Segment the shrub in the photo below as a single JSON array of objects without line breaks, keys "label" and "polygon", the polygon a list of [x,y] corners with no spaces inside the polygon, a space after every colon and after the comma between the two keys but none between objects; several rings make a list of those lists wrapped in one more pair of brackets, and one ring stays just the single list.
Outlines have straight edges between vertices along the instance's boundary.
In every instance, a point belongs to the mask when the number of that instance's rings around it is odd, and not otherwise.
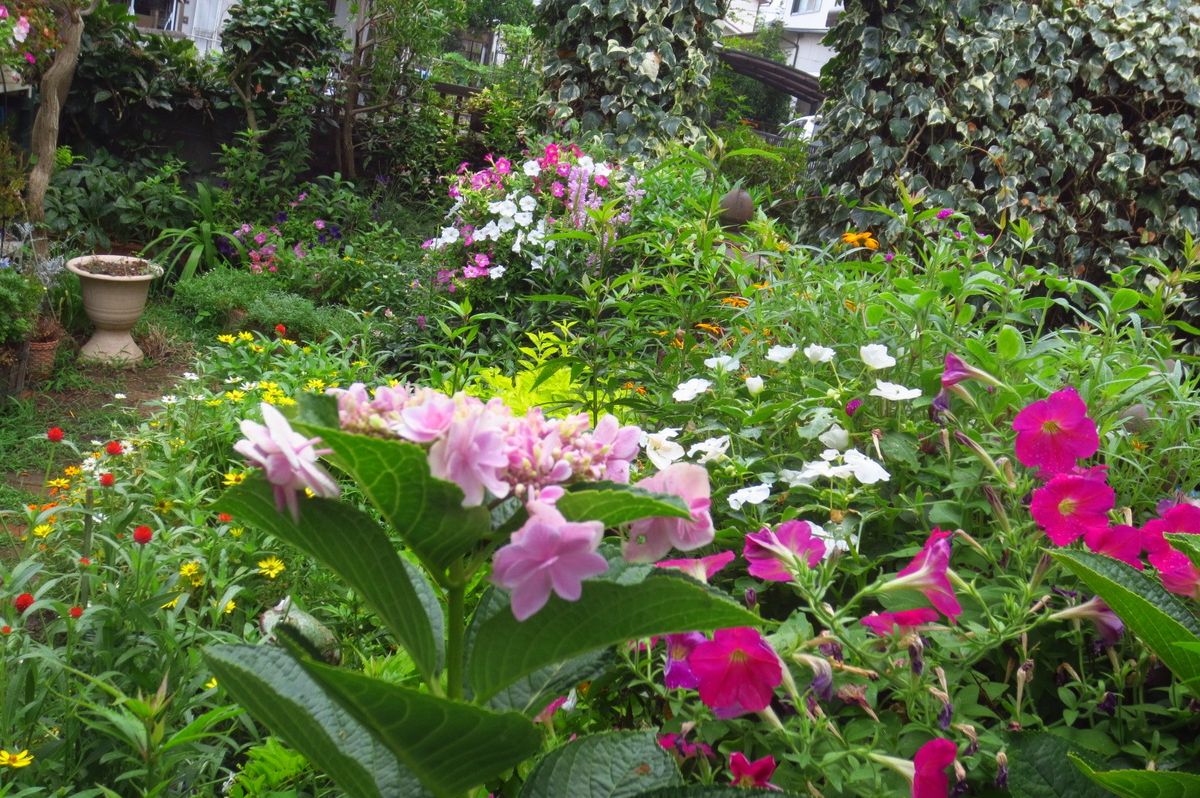
[{"label": "shrub", "polygon": [[[750,77],[736,73],[727,64],[719,63],[713,74],[707,100],[710,112],[710,123],[721,121],[736,123],[745,117],[773,130],[788,117],[792,101],[789,95]],[[786,63],[786,58],[781,45],[783,34],[782,22],[774,21],[751,37],[732,37],[722,42],[726,47],[755,54],[779,63]]]},{"label": "shrub", "polygon": [[[1175,260],[1183,231],[1200,229],[1200,140],[1194,120],[1200,105],[1200,77],[1192,65],[1200,54],[1200,7],[1177,1],[1133,5],[1115,0],[1055,4],[942,2],[883,3],[849,0],[829,40],[839,53],[825,70],[825,128],[837,134],[818,138],[811,152],[812,177],[831,186],[830,199],[859,198],[862,204],[890,202],[898,175],[914,191],[926,191],[931,202],[990,219],[1000,232],[1016,218],[1028,218],[1048,259],[1094,276],[1143,254]],[[851,217],[864,222],[862,215],[825,201],[803,218],[807,231],[827,237],[842,231]]]}]

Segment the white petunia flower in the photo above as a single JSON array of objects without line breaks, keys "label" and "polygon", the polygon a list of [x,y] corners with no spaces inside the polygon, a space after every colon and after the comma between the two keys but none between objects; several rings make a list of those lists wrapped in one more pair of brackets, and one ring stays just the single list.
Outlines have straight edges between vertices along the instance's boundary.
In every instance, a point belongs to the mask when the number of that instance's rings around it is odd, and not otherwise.
[{"label": "white petunia flower", "polygon": [[594,164],[593,171],[594,175],[604,177],[606,177],[611,174],[612,168],[607,162],[602,162],[600,163]]},{"label": "white petunia flower", "polygon": [[811,344],[804,349],[804,353],[811,363],[815,364],[828,362],[832,361],[835,355],[835,350],[818,344]]},{"label": "white petunia flower", "polygon": [[507,232],[513,229],[516,225],[516,221],[514,216],[500,216],[496,221],[499,232]]},{"label": "white petunia flower", "polygon": [[850,440],[848,431],[836,424],[824,433],[818,436],[818,440],[828,447],[839,450],[845,450],[849,445]]},{"label": "white petunia flower", "polygon": [[855,449],[849,449],[844,454],[844,461],[853,471],[853,476],[862,484],[869,485],[890,479],[890,474],[878,463]]},{"label": "white petunia flower", "polygon": [[693,378],[678,385],[672,396],[677,401],[689,401],[695,398],[709,389],[712,385],[711,381],[700,378]]},{"label": "white petunia flower", "polygon": [[[831,447],[822,452],[820,460],[805,463],[799,471],[786,469],[780,471],[780,478],[792,487],[811,484],[819,478],[840,479],[854,478],[864,485],[869,485],[890,479],[890,474],[878,463],[854,449],[850,449],[842,453]],[[841,460],[841,464],[836,464],[836,460]]]},{"label": "white petunia flower", "polygon": [[513,201],[509,199],[487,203],[489,212],[496,214],[501,217],[513,217],[518,211],[518,207]]},{"label": "white petunia flower", "polygon": [[809,522],[812,536],[821,540],[826,544],[825,559],[835,552],[847,552],[858,549],[859,536],[854,534],[844,535],[846,534],[832,533],[815,523]]},{"label": "white petunia flower", "polygon": [[703,360],[706,367],[726,372],[737,370],[740,366],[740,362],[737,358],[727,355],[719,355]]},{"label": "white petunia flower", "polygon": [[724,456],[730,445],[732,439],[727,435],[707,439],[691,446],[687,453],[690,458],[698,453],[702,455],[696,462],[703,464]]},{"label": "white petunia flower", "polygon": [[757,396],[764,390],[764,381],[762,377],[758,376],[751,376],[746,378],[745,383],[748,393],[752,396]]},{"label": "white petunia flower", "polygon": [[514,215],[513,220],[522,227],[529,227],[533,221],[532,213],[524,211],[520,211]]},{"label": "white petunia flower", "polygon": [[889,354],[886,346],[878,344],[868,344],[860,347],[860,357],[865,364],[872,369],[881,369],[890,367],[896,364],[896,359]]},{"label": "white petunia flower", "polygon": [[770,484],[760,484],[753,486],[740,489],[731,494],[727,500],[730,507],[734,510],[739,510],[746,504],[756,505],[760,504],[768,499],[770,495]]},{"label": "white petunia flower", "polygon": [[442,228],[438,241],[442,246],[456,242],[460,237],[460,231],[455,226],[447,226],[449,227]]},{"label": "white petunia flower", "polygon": [[679,428],[666,428],[656,433],[647,433],[643,431],[640,441],[648,458],[661,471],[684,456],[684,450],[682,446],[672,440],[679,432]]},{"label": "white petunia flower", "polygon": [[536,160],[529,160],[524,163],[522,168],[525,175],[529,177],[536,177],[540,174],[541,168]]},{"label": "white petunia flower", "polygon": [[871,390],[868,394],[875,396],[894,401],[903,401],[917,398],[922,395],[921,389],[909,388],[901,385],[876,379],[876,388]]},{"label": "white petunia flower", "polygon": [[498,280],[506,273],[506,267],[502,265],[497,265],[490,268],[488,272],[490,280]]},{"label": "white petunia flower", "polygon": [[497,240],[500,236],[501,231],[497,225],[495,220],[490,220],[481,228],[477,229],[474,233],[475,240]]},{"label": "white petunia flower", "polygon": [[528,212],[532,212],[537,207],[537,201],[532,195],[526,195],[517,200],[521,211]]},{"label": "white petunia flower", "polygon": [[771,347],[766,355],[766,359],[773,362],[781,364],[785,364],[790,361],[797,351],[797,347],[793,346],[783,346],[777,345]]},{"label": "white petunia flower", "polygon": [[594,167],[594,161],[590,156],[584,155],[577,158],[577,166],[584,171],[591,172]]},{"label": "white petunia flower", "polygon": [[199,377],[196,373],[188,371],[181,375],[182,379],[189,381],[198,381]]}]

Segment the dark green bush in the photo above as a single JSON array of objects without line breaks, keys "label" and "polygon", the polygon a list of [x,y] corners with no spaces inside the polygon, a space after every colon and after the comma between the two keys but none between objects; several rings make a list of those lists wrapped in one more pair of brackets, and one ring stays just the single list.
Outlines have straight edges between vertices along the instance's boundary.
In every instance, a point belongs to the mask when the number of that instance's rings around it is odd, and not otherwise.
[{"label": "dark green bush", "polygon": [[33,329],[34,320],[43,292],[41,285],[10,265],[2,265],[0,269],[0,344],[23,341]]},{"label": "dark green bush", "polygon": [[[896,201],[896,179],[926,194],[927,206],[948,206],[991,221],[1000,232],[1020,216],[1030,220],[1044,258],[1096,278],[1141,254],[1180,264],[1183,231],[1200,232],[1200,138],[1196,120],[1200,105],[1200,6],[1183,0],[1143,3],[1115,0],[1034,3],[922,0],[848,0],[829,41],[839,52],[822,77],[830,98],[823,109],[826,124],[810,152],[811,176],[831,188],[831,199],[888,204]],[[802,219],[809,234],[829,239],[853,222],[880,221],[829,202],[815,203]]]},{"label": "dark green bush", "polygon": [[[706,101],[710,114],[710,125],[721,122],[738,123],[745,118],[751,120],[764,129],[773,130],[789,119],[792,97],[750,77],[736,73],[722,61],[714,70]],[[722,43],[724,47],[751,53],[781,63],[787,62],[782,48],[783,24],[777,21],[765,27],[751,37],[728,37]]]}]

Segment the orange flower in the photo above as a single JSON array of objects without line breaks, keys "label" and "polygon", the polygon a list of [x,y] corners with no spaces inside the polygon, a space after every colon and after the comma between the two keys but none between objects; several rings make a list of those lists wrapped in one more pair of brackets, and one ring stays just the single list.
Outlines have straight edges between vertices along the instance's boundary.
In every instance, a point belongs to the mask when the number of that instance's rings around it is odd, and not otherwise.
[{"label": "orange flower", "polygon": [[749,305],[749,301],[743,297],[737,296],[729,296],[731,297],[726,297],[721,300],[721,304],[736,308],[744,308]]},{"label": "orange flower", "polygon": [[841,235],[841,241],[850,246],[856,247],[860,246],[873,250],[879,249],[879,243],[870,231],[856,232],[847,231]]},{"label": "orange flower", "polygon": [[715,336],[719,336],[724,334],[724,330],[720,326],[703,322],[695,324],[695,328],[711,334]]}]

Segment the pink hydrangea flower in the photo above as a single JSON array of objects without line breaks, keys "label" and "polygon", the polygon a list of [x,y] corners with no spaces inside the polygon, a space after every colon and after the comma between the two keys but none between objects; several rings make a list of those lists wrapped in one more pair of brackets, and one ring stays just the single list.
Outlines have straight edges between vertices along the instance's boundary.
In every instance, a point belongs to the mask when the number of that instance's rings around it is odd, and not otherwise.
[{"label": "pink hydrangea flower", "polygon": [[399,422],[393,426],[393,430],[400,436],[408,440],[419,443],[430,443],[445,434],[453,421],[457,407],[455,400],[435,390],[418,391],[411,404],[407,404],[399,413]]},{"label": "pink hydrangea flower", "polygon": [[715,533],[710,514],[710,488],[707,470],[703,466],[685,463],[674,463],[651,477],[639,481],[635,486],[646,490],[681,497],[691,512],[691,519],[658,517],[638,520],[631,523],[630,536],[624,547],[625,559],[636,562],[650,562],[660,559],[673,547],[683,551],[693,550],[711,543]]},{"label": "pink hydrangea flower", "polygon": [[1012,425],[1017,434],[1015,448],[1017,459],[1027,467],[1038,468],[1043,478],[1072,469],[1079,459],[1089,457],[1099,449],[1099,439],[1096,425],[1087,415],[1087,407],[1073,387],[1067,387],[1042,400],[1034,402],[1020,411],[1014,419]]},{"label": "pink hydrangea flower", "polygon": [[952,532],[934,528],[922,549],[907,566],[900,571],[895,578],[885,583],[881,590],[914,589],[922,592],[934,607],[952,621],[962,612],[948,577]]},{"label": "pink hydrangea flower", "polygon": [[781,789],[769,781],[778,766],[775,759],[769,755],[750,762],[742,752],[735,752],[730,756],[729,765],[731,776],[731,782],[735,787],[768,789],[777,791]]},{"label": "pink hydrangea flower", "polygon": [[1030,509],[1032,517],[1046,532],[1051,541],[1058,546],[1065,546],[1091,531],[1095,536],[1108,526],[1107,512],[1115,505],[1115,493],[1102,477],[1093,472],[1085,474],[1057,474],[1045,485],[1034,491]]},{"label": "pink hydrangea flower", "polygon": [[575,601],[580,598],[583,580],[604,573],[607,569],[607,560],[596,551],[603,536],[603,524],[599,522],[568,522],[553,505],[533,501],[528,505],[529,519],[494,556],[492,580],[497,585],[510,591],[512,612],[518,621],[524,621],[543,608],[552,591],[566,601]]},{"label": "pink hydrangea flower", "polygon": [[234,445],[234,449],[252,463],[262,468],[268,481],[272,484],[277,506],[281,512],[286,506],[294,520],[299,521],[299,508],[296,492],[307,488],[316,495],[331,498],[339,495],[339,488],[332,478],[317,462],[318,456],[332,452],[327,449],[314,449],[320,438],[306,438],[293,430],[285,417],[274,406],[262,402],[261,411],[265,424],[259,424],[249,419],[241,420],[240,427],[244,438]]},{"label": "pink hydrangea flower", "polygon": [[913,760],[914,772],[912,798],[946,798],[949,791],[949,779],[946,771],[955,761],[957,754],[957,746],[953,741],[942,738],[935,738],[922,745],[915,755]]},{"label": "pink hydrangea flower", "polygon": [[801,562],[814,569],[826,555],[826,547],[822,540],[814,536],[812,527],[807,521],[791,520],[780,524],[774,532],[768,527],[764,527],[757,532],[746,535],[742,554],[749,563],[749,575],[768,581],[788,582],[792,580],[792,573],[798,570]]},{"label": "pink hydrangea flower", "polygon": [[638,456],[642,429],[632,425],[621,425],[619,420],[611,414],[605,414],[597,423],[592,433],[592,440],[596,446],[600,447],[598,454],[604,464],[604,478],[626,485],[629,480],[629,464]]},{"label": "pink hydrangea flower", "polygon": [[907,610],[888,612],[874,612],[860,619],[861,623],[877,636],[884,637],[888,636],[898,629],[901,634],[905,634],[922,625],[937,621],[939,616],[937,611],[931,608],[918,608]]},{"label": "pink hydrangea flower", "polygon": [[505,447],[505,435],[491,404],[487,406],[470,404],[464,401],[464,406],[446,430],[444,436],[435,441],[427,456],[432,477],[453,482],[464,491],[463,507],[480,505],[485,497],[485,489],[498,499],[507,496],[511,486],[500,478],[499,473],[508,463]]},{"label": "pink hydrangea flower", "polygon": [[656,567],[661,568],[676,569],[701,582],[707,583],[711,577],[725,567],[736,558],[733,551],[725,551],[702,558],[665,560],[655,563]]},{"label": "pink hydrangea flower", "polygon": [[720,717],[728,718],[751,712],[761,711],[769,706],[775,690],[783,681],[782,664],[777,655],[758,631],[749,627],[716,630],[712,640],[696,645],[688,659],[688,663],[699,681],[700,699]]}]

